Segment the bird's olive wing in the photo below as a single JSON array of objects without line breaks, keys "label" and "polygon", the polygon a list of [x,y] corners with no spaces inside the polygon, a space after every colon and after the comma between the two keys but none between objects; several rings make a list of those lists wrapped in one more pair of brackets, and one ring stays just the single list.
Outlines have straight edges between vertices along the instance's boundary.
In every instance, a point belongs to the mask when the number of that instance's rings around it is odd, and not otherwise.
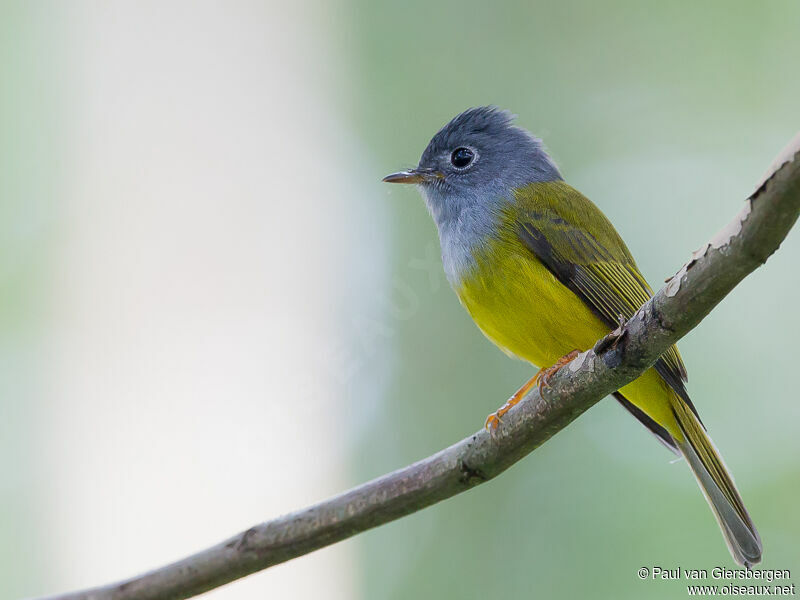
[{"label": "bird's olive wing", "polygon": [[[599,317],[612,329],[617,327],[620,317],[629,320],[652,295],[651,289],[639,271],[629,252],[604,215],[586,199],[581,196],[586,205],[581,207],[581,213],[561,214],[549,207],[536,206],[536,210],[526,210],[518,221],[517,235],[523,243],[548,269],[559,281],[573,292]],[[677,349],[674,345],[656,363],[655,368],[670,386],[694,409],[685,390],[686,371]],[[607,244],[601,243],[595,235],[571,220],[587,223],[587,219],[605,234]]]}]

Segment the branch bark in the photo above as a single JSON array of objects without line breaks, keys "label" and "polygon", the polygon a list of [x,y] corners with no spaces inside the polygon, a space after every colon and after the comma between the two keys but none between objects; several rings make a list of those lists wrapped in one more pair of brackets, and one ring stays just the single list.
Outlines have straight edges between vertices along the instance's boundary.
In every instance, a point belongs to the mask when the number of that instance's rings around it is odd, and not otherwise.
[{"label": "branch bark", "polygon": [[543,398],[535,388],[505,416],[494,436],[483,429],[431,456],[310,507],[255,526],[219,544],[184,559],[130,579],[94,589],[50,597],[54,600],[167,600],[189,598],[255,572],[308,553],[422,509],[492,479],[557,433],[599,400],[633,380],[653,364],[664,351],[697,325],[741,280],[767,260],[789,232],[800,212],[800,133],[779,156],[739,214],[693,256],[635,316],[553,376]]}]

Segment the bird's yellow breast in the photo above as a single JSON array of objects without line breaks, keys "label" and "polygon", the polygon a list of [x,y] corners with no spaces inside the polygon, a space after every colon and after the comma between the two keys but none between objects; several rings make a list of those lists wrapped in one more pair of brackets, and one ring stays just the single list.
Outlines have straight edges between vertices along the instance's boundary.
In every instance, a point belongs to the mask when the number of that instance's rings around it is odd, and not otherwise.
[{"label": "bird's yellow breast", "polygon": [[[584,351],[592,347],[596,341],[609,332],[610,328],[597,317],[578,296],[558,281],[546,267],[513,236],[488,239],[474,254],[474,266],[462,276],[459,285],[455,286],[458,297],[478,326],[487,337],[504,351],[540,367],[547,367],[572,350]],[[621,389],[627,399],[668,430],[676,439],[681,439],[667,400],[672,393],[659,375],[651,368],[640,377]]]},{"label": "bird's yellow breast", "polygon": [[562,356],[575,349],[585,350],[609,331],[608,327],[571,291],[557,280],[547,268],[520,243],[513,240],[494,238],[485,243],[474,255],[475,264],[463,277],[456,291],[461,301],[475,322],[488,338],[505,351],[541,367],[552,365]]}]

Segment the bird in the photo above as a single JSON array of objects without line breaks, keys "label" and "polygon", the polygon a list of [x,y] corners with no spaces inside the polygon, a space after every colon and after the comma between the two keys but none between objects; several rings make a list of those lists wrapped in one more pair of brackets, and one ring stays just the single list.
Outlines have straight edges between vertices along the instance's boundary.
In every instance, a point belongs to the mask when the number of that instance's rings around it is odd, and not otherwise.
[{"label": "bird", "polygon": [[[507,354],[540,367],[536,374],[486,420],[485,427],[494,432],[505,414],[535,385],[546,386],[554,373],[634,314],[653,294],[629,250],[609,220],[594,203],[566,182],[539,138],[515,124],[515,115],[494,106],[472,108],[456,116],[433,136],[415,168],[387,175],[385,183],[417,184],[438,231],[444,273],[460,301],[484,335]],[[687,372],[676,345],[670,347],[649,370],[613,394],[620,404],[671,450],[685,458],[711,508],[735,563],[748,568],[762,560],[761,538],[724,463],[687,392]]]}]

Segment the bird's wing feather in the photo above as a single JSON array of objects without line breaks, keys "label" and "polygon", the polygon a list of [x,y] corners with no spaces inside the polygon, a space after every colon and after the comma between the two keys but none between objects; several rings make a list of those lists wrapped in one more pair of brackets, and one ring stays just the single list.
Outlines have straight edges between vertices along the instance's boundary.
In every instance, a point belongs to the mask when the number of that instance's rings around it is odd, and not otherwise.
[{"label": "bird's wing feather", "polygon": [[[523,243],[553,274],[560,282],[571,290],[600,318],[611,328],[617,327],[620,316],[627,320],[652,296],[652,291],[638,269],[632,256],[622,240],[606,217],[591,201],[563,182],[547,184],[535,184],[522,189],[517,194],[519,212],[516,216],[517,235]],[[694,409],[685,388],[687,374],[676,346],[672,346],[656,363],[655,368],[668,384]]]}]

